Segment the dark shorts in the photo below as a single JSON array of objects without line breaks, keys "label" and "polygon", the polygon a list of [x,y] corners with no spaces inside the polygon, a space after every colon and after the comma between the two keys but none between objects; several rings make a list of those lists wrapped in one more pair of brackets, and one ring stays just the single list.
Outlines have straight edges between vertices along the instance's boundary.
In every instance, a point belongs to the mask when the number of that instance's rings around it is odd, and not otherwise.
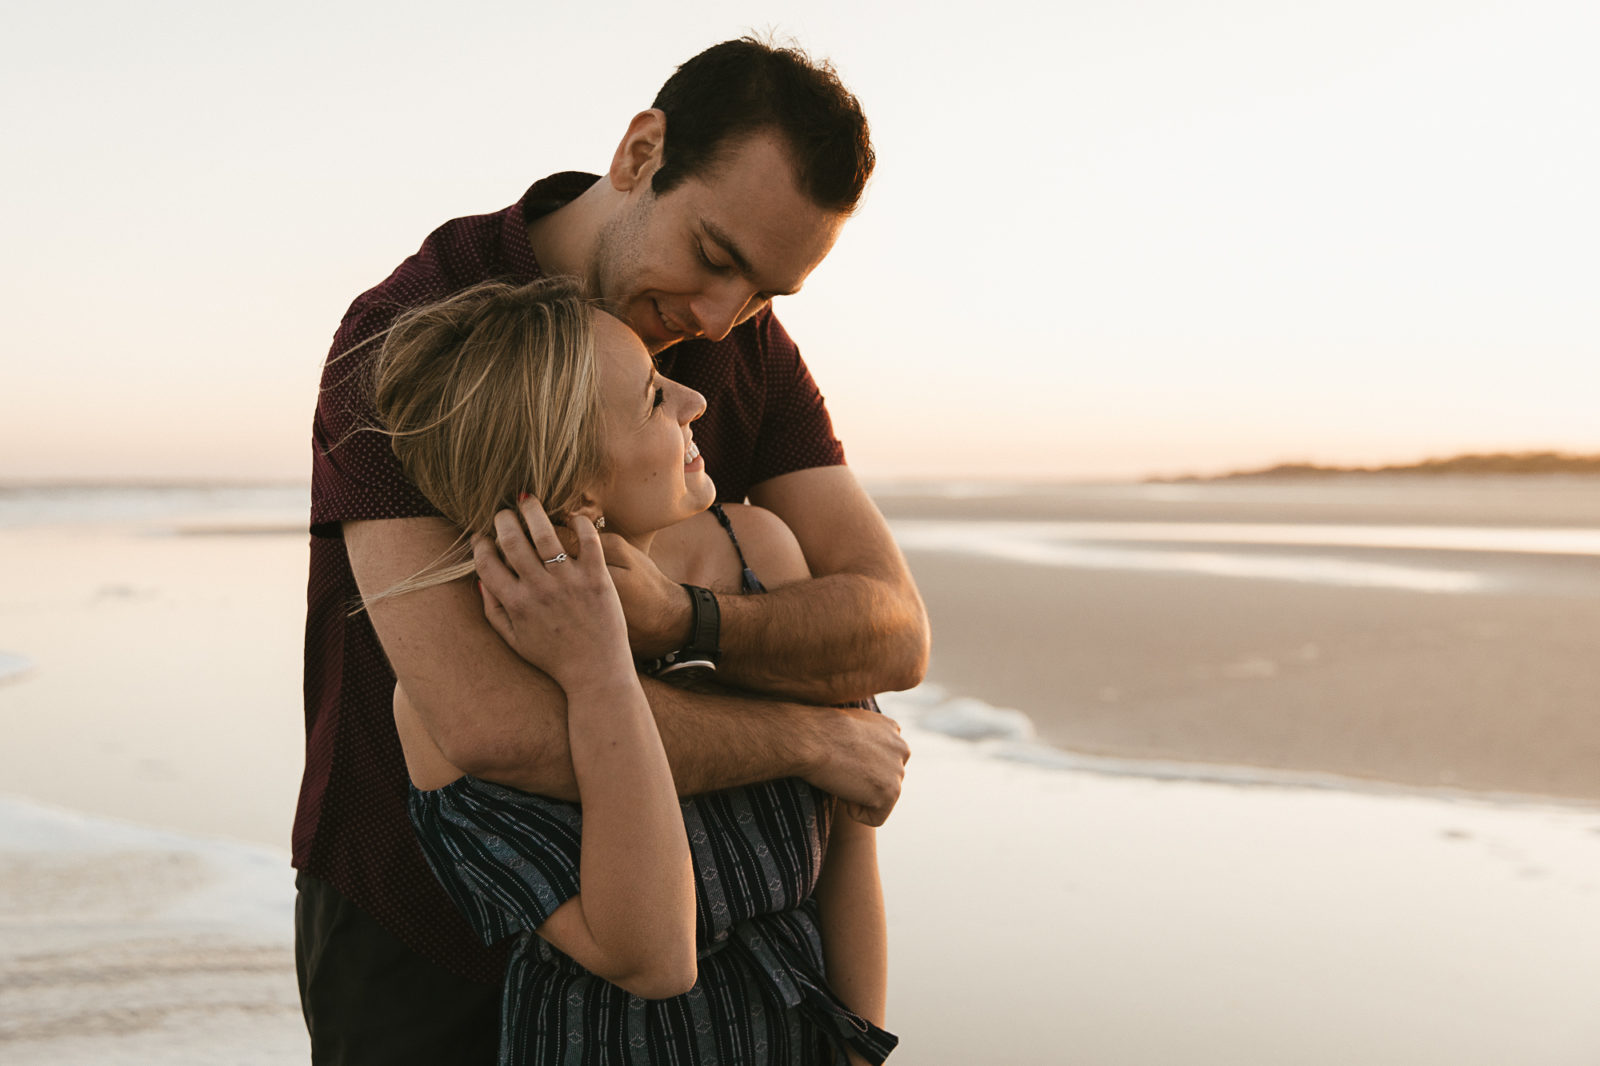
[{"label": "dark shorts", "polygon": [[296,879],[296,959],[302,1003],[315,1066],[361,1064],[493,1066],[497,1058],[502,987],[462,979],[413,952],[324,881],[300,872]]}]

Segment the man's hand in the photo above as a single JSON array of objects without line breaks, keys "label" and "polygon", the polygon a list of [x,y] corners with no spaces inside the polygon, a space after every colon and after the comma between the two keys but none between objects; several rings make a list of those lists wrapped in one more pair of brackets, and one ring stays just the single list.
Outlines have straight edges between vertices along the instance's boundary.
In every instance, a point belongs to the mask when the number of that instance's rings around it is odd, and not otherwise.
[{"label": "man's hand", "polygon": [[626,618],[629,644],[636,657],[655,658],[685,646],[691,637],[692,613],[689,593],[679,584],[664,574],[649,556],[639,551],[623,537],[615,534],[602,534],[601,539],[608,567]]},{"label": "man's hand", "polygon": [[821,738],[814,761],[808,764],[801,776],[812,784],[838,797],[850,817],[866,825],[879,826],[884,823],[898,800],[910,751],[897,722],[885,715],[862,708],[836,709],[841,718],[828,724],[827,736]]}]

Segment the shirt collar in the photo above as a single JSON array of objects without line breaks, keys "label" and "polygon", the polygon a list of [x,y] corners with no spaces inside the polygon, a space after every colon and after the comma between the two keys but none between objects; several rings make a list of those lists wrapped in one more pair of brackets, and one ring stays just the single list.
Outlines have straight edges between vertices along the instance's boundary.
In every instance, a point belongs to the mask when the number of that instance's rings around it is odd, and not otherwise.
[{"label": "shirt collar", "polygon": [[598,180],[598,176],[582,172],[561,172],[535,182],[512,208],[505,212],[502,224],[501,239],[506,262],[514,271],[532,276],[542,276],[543,272],[535,257],[527,236],[527,227],[531,221],[574,200]]}]

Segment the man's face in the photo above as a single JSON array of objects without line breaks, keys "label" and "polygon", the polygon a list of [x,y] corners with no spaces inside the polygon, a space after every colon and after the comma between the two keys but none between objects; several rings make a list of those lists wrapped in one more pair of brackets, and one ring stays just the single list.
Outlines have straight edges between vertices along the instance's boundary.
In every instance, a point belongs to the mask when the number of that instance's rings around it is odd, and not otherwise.
[{"label": "man's face", "polygon": [[732,148],[702,176],[687,179],[664,195],[656,196],[644,179],[598,234],[589,283],[611,313],[629,323],[653,355],[681,339],[697,337],[720,339],[778,295],[795,293],[834,244],[845,216],[814,205],[796,186],[787,156],[778,139],[758,133]]}]

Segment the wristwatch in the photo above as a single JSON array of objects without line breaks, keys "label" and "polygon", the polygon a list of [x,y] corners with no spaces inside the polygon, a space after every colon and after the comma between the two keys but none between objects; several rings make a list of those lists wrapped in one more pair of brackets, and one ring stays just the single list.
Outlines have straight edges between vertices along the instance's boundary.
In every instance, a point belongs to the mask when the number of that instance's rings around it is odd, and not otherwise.
[{"label": "wristwatch", "polygon": [[656,668],[651,671],[657,677],[675,673],[683,677],[693,677],[714,672],[721,658],[720,643],[720,610],[714,594],[704,587],[683,584],[691,599],[691,632],[688,644],[676,651],[667,653],[653,664]]}]

